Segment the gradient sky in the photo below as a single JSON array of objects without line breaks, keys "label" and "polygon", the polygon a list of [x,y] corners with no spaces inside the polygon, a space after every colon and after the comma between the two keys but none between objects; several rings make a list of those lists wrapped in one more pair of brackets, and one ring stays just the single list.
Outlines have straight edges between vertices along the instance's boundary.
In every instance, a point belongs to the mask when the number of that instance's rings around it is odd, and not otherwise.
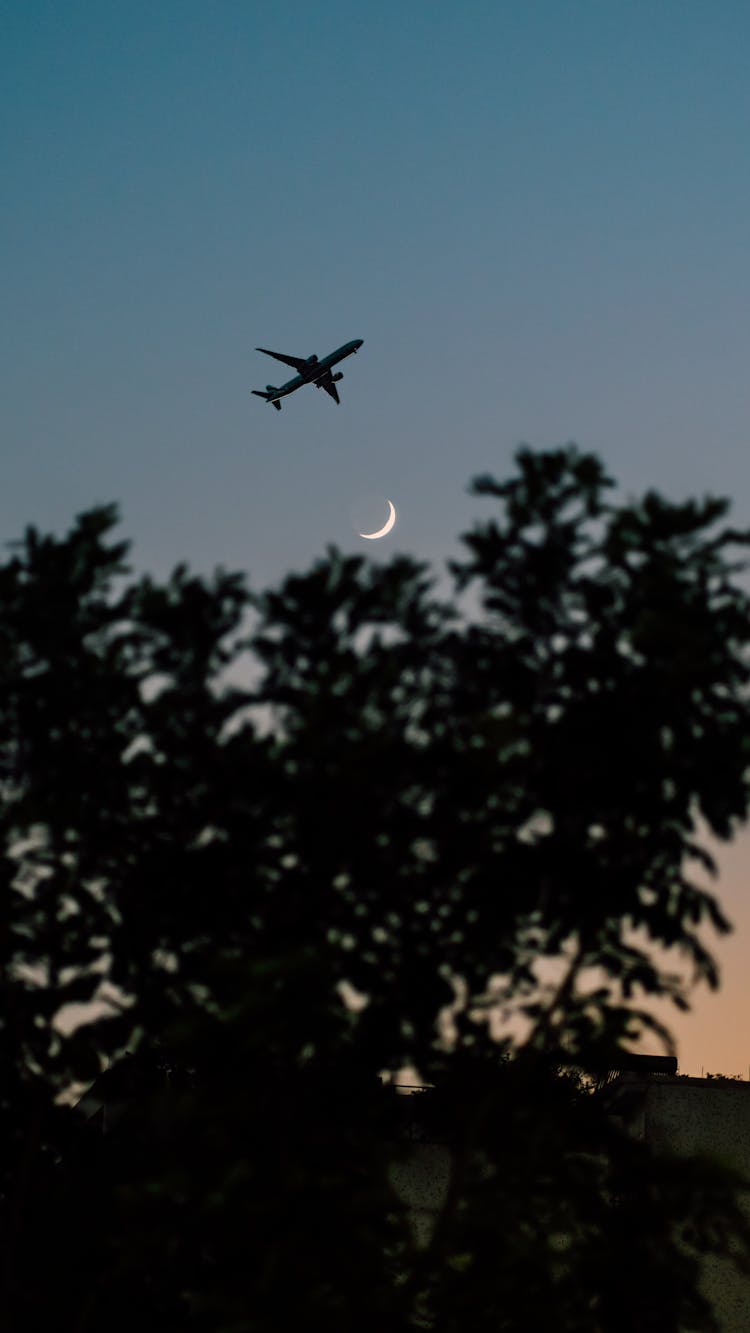
[{"label": "gradient sky", "polygon": [[[519,441],[545,448],[571,440],[600,453],[627,493],[655,484],[674,498],[710,490],[733,497],[735,521],[750,524],[750,305],[749,8],[744,0],[513,0],[379,0],[378,4],[229,0],[5,0],[0,6],[2,335],[0,541],[16,538],[28,521],[62,533],[76,513],[98,502],[118,500],[137,565],[164,575],[179,559],[206,573],[218,563],[246,570],[257,587],[310,563],[330,542],[380,558],[402,549],[440,563],[455,551],[455,538],[487,505],[464,494],[477,472],[506,473]],[[695,1013],[677,1023],[682,1072],[750,1073],[750,906],[746,889],[748,840],[743,837],[722,856],[722,896],[738,931],[719,951],[726,979],[720,997],[696,997]],[[258,344],[305,357],[359,336],[362,353],[344,364],[341,408],[313,389],[301,390],[277,414],[248,392],[287,374],[253,349]],[[399,507],[395,533],[376,547],[357,538],[351,521],[373,495],[372,528],[384,521],[386,495]]]}]

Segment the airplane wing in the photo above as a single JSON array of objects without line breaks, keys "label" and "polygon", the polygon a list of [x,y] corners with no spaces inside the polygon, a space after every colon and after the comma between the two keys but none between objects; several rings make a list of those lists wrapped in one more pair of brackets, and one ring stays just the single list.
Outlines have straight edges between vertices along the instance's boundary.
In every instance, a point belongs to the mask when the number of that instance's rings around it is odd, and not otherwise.
[{"label": "airplane wing", "polygon": [[296,369],[298,373],[308,366],[308,362],[303,358],[299,358],[283,354],[277,353],[268,349],[258,347],[256,349]]},{"label": "airplane wing", "polygon": [[334,400],[337,404],[341,403],[338,393],[332,374],[329,370],[315,381],[316,385],[325,389],[326,391]]}]

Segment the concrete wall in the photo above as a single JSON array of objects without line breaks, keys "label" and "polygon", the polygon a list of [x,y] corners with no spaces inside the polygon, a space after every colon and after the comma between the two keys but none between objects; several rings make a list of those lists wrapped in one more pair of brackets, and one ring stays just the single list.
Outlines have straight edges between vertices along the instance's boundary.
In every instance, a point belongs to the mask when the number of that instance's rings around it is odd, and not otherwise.
[{"label": "concrete wall", "polygon": [[415,1142],[409,1145],[408,1151],[392,1164],[389,1170],[390,1182],[398,1198],[408,1209],[413,1236],[418,1247],[423,1248],[429,1244],[436,1220],[446,1203],[450,1179],[451,1157],[449,1148],[439,1143]]},{"label": "concrete wall", "polygon": [[[744,1173],[750,1178],[750,1082],[623,1074],[616,1084],[620,1105],[632,1133],[658,1148],[681,1155],[705,1157]],[[448,1193],[451,1162],[450,1149],[442,1143],[419,1141],[418,1135],[390,1171],[395,1191],[409,1209],[417,1244],[425,1246]],[[723,1333],[750,1333],[750,1278],[738,1273],[728,1259],[710,1258],[704,1260],[701,1287],[714,1309]],[[750,1222],[750,1194],[742,1202]]]},{"label": "concrete wall", "polygon": [[[633,1128],[655,1147],[687,1156],[702,1156],[744,1173],[750,1178],[750,1083],[731,1080],[722,1081],[690,1078],[657,1078],[637,1081],[642,1095],[641,1112]],[[711,1257],[704,1260],[701,1288],[713,1305],[723,1333],[748,1333],[750,1329],[750,1277],[739,1274],[729,1260]],[[743,1209],[750,1222],[750,1194],[741,1199]]]}]

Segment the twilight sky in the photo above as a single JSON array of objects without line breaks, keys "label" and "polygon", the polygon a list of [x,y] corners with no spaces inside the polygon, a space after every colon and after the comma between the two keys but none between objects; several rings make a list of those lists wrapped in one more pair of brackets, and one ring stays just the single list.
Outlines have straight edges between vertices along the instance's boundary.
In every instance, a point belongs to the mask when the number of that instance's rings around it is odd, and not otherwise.
[{"label": "twilight sky", "polygon": [[[311,562],[330,542],[380,558],[401,549],[441,563],[455,551],[455,536],[489,506],[464,494],[477,472],[505,473],[519,441],[545,448],[571,440],[600,453],[627,493],[655,484],[674,499],[709,490],[733,497],[735,522],[750,525],[750,263],[750,81],[750,9],[743,0],[528,0],[379,0],[378,5],[248,0],[3,0],[0,4],[0,151],[3,162],[0,507],[0,542],[19,536],[27,521],[62,533],[78,511],[117,499],[137,565],[163,575],[181,558],[205,573],[219,563],[246,570],[257,588]],[[750,1073],[750,912],[746,836],[722,855],[722,897],[738,930],[720,949],[725,984],[718,998],[697,995],[694,1014],[677,1022],[682,1072]],[[253,350],[259,344],[303,357],[361,336],[366,344],[344,367],[341,408],[316,389],[301,389],[277,414],[248,391],[287,378],[286,370]],[[395,532],[378,545],[357,539],[352,518],[376,528],[386,519],[386,495],[399,507]]]}]

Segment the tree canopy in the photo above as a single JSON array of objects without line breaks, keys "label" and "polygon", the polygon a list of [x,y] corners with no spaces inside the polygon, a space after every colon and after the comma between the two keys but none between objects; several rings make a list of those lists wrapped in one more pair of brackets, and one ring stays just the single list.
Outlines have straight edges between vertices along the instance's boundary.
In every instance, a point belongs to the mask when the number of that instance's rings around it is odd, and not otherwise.
[{"label": "tree canopy", "polygon": [[[655,996],[685,1007],[694,982],[719,982],[704,928],[729,929],[708,878],[716,872],[707,838],[728,839],[747,815],[750,609],[739,557],[750,536],[727,525],[725,500],[670,502],[655,492],[621,501],[598,458],[569,447],[544,453],[521,448],[510,479],[477,478],[472,492],[493,502],[493,517],[477,522],[446,579],[406,555],[378,564],[331,549],[311,569],[259,594],[236,572],[201,578],[180,565],[163,584],[129,570],[114,507],[91,509],[60,539],[29,528],[0,569],[0,760],[2,780],[2,1067],[4,1308],[7,1328],[143,1329],[268,1333],[290,1325],[396,1330],[426,1319],[438,1330],[712,1328],[710,1312],[696,1290],[695,1245],[748,1252],[729,1181],[659,1159],[620,1128],[585,1080],[648,1032],[670,1044],[648,1007]],[[403,1109],[381,1078],[411,1064],[436,1092],[429,1112],[451,1152],[450,1188],[429,1245],[417,1247],[388,1171],[401,1142]],[[111,1118],[102,1134],[68,1104],[70,1087],[93,1082]],[[652,1286],[647,1305],[632,1277]]]}]

